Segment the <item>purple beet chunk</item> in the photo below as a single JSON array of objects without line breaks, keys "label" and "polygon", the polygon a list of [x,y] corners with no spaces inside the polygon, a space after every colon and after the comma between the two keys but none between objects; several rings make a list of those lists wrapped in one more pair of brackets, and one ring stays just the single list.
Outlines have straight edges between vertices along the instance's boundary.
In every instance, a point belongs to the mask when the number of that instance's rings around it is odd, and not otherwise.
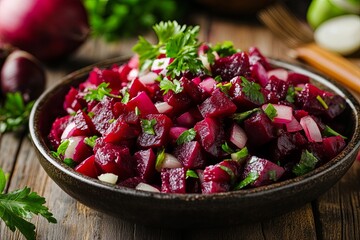
[{"label": "purple beet chunk", "polygon": [[244,52],[240,52],[234,54],[230,56],[223,57],[216,60],[214,64],[210,67],[214,77],[215,76],[220,75],[223,81],[229,81],[233,78],[237,76],[244,76],[246,77],[251,75],[249,59],[249,56]]},{"label": "purple beet chunk", "polygon": [[206,152],[210,153],[212,156],[216,157],[220,157],[222,154],[222,149],[221,145],[224,143],[225,139],[225,135],[223,127],[221,123],[216,119],[211,118],[207,117],[201,121],[197,122],[194,127],[195,131],[197,132],[196,137],[199,142]]},{"label": "purple beet chunk", "polygon": [[139,176],[147,182],[151,182],[152,181],[154,177],[156,172],[155,168],[156,156],[151,148],[147,150],[141,150],[135,153],[134,155],[134,159],[137,163],[136,168],[137,175]]},{"label": "purple beet chunk", "polygon": [[[312,114],[317,115],[322,115],[332,119],[339,115],[343,112],[346,107],[346,101],[340,96],[321,90],[315,86],[311,84],[306,84],[302,90],[299,94],[296,102],[298,106],[302,107],[302,109]],[[328,108],[325,107],[316,97],[320,96],[326,104]]]},{"label": "purple beet chunk", "polygon": [[[243,111],[249,110],[259,106],[263,104],[264,103],[258,100],[260,99],[250,99],[243,91],[242,81],[240,77],[235,77],[237,78],[234,78],[230,81],[232,85],[229,91],[229,95],[234,104],[237,106],[238,110]],[[249,81],[253,81],[252,79],[248,78]]]},{"label": "purple beet chunk", "polygon": [[331,137],[323,138],[323,142],[322,143],[324,150],[326,156],[328,160],[332,159],[333,158],[337,155],[345,148],[346,144],[345,140],[340,136],[333,136]]},{"label": "purple beet chunk", "polygon": [[143,148],[149,148],[160,147],[164,146],[168,144],[168,137],[170,129],[172,126],[172,122],[170,118],[169,118],[164,114],[150,114],[145,117],[146,120],[150,120],[150,121],[154,119],[156,123],[153,127],[155,134],[151,134],[147,132],[143,128],[137,140],[138,145]]},{"label": "purple beet chunk", "polygon": [[278,101],[283,100],[285,99],[287,95],[287,91],[289,86],[288,82],[279,79],[275,76],[271,76],[265,88],[268,92],[267,96],[266,94],[266,100],[267,98],[268,102],[274,103],[278,103]]},{"label": "purple beet chunk", "polygon": [[253,65],[257,62],[261,63],[264,68],[268,71],[272,69],[272,68],[268,61],[256,47],[252,47],[250,48],[249,49],[249,60],[251,65]]},{"label": "purple beet chunk", "polygon": [[283,161],[293,154],[299,153],[296,155],[300,156],[302,148],[306,145],[307,141],[305,137],[300,133],[299,132],[293,133],[284,132],[276,138],[273,144],[271,145],[270,150],[272,153],[272,157],[273,161]]},{"label": "purple beet chunk", "polygon": [[91,136],[97,134],[97,132],[95,129],[95,127],[89,116],[83,111],[82,110],[78,110],[76,113],[76,114],[73,119],[74,122],[78,132],[79,133],[75,135]]},{"label": "purple beet chunk", "polygon": [[61,136],[64,130],[71,120],[73,118],[69,115],[59,118],[57,118],[53,123],[48,137],[52,147],[54,148],[52,149],[57,149],[61,142]]},{"label": "purple beet chunk", "polygon": [[261,146],[267,143],[272,140],[275,136],[274,132],[275,130],[270,119],[269,119],[265,113],[261,112],[258,113],[253,115],[249,118],[244,121],[244,132],[245,130],[247,137],[248,135],[248,142],[251,146],[256,147]]},{"label": "purple beet chunk", "polygon": [[200,103],[203,99],[203,94],[198,85],[195,84],[195,83],[188,79],[184,77],[180,80],[182,87],[183,85],[184,90],[189,97],[190,97],[192,101],[196,103]]},{"label": "purple beet chunk", "polygon": [[181,112],[189,107],[191,103],[191,99],[184,91],[176,94],[172,91],[168,91],[164,96],[164,101],[166,102],[173,107],[172,111],[173,113],[177,113]]},{"label": "purple beet chunk", "polygon": [[230,185],[229,183],[210,181],[204,181],[203,171],[199,171],[201,170],[197,171],[199,178],[201,187],[201,191],[203,194],[207,194],[224,192],[228,192],[230,189]]},{"label": "purple beet chunk", "polygon": [[186,193],[186,169],[184,168],[175,168],[171,169],[164,168],[161,172],[161,192],[168,193]]},{"label": "purple beet chunk", "polygon": [[216,182],[221,183],[233,184],[236,181],[240,174],[240,166],[238,162],[231,160],[224,160],[214,165],[210,165],[205,168],[203,174],[203,178],[204,182],[208,182],[212,181]]},{"label": "purple beet chunk", "polygon": [[97,104],[92,110],[93,116],[92,121],[95,127],[95,128],[99,133],[104,134],[109,127],[110,127],[111,121],[113,119],[115,119],[115,115],[113,114],[112,107],[113,103],[114,105],[114,100],[104,96],[103,100],[98,103]]},{"label": "purple beet chunk", "polygon": [[200,144],[196,141],[191,141],[181,145],[176,148],[174,154],[177,159],[182,163],[184,167],[188,169],[192,169],[203,168],[205,165],[205,160]]},{"label": "purple beet chunk", "polygon": [[268,160],[260,158],[254,156],[249,159],[249,160],[245,165],[243,173],[242,178],[244,178],[249,175],[250,171],[251,172],[258,174],[258,177],[253,183],[249,184],[253,187],[257,187],[270,184],[277,181],[284,174],[285,170],[284,168]]},{"label": "purple beet chunk", "polygon": [[232,114],[236,111],[237,107],[236,106],[220,89],[216,89],[209,98],[208,98],[200,105],[199,106],[199,110],[203,117],[219,117],[228,116]]},{"label": "purple beet chunk", "polygon": [[141,177],[137,176],[135,177],[131,177],[124,180],[118,183],[119,186],[128,187],[128,188],[132,188],[134,189],[139,183],[143,182],[143,179]]},{"label": "purple beet chunk", "polygon": [[129,150],[127,147],[115,145],[110,143],[105,143],[102,147],[98,148],[95,154],[95,163],[97,167],[101,169],[101,172],[106,173],[112,173],[118,176],[120,181],[128,178],[134,176],[134,170],[133,161],[130,154]]}]

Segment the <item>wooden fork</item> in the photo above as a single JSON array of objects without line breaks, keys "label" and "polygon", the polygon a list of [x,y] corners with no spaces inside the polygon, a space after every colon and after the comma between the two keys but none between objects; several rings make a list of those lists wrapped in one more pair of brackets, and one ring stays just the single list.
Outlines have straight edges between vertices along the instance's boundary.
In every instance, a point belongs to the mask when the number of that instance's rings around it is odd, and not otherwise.
[{"label": "wooden fork", "polygon": [[280,37],[293,50],[295,57],[304,61],[310,65],[326,74],[335,80],[357,92],[360,93],[360,68],[343,57],[338,54],[328,51],[315,44],[313,40],[313,33],[309,26],[295,17],[288,9],[279,3],[267,8],[258,13],[258,17],[272,32]]}]

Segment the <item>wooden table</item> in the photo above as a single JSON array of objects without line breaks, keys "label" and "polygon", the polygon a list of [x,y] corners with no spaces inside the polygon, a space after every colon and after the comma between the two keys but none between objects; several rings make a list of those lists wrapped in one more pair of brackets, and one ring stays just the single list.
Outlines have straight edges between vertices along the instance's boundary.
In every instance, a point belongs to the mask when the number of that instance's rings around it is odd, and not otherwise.
[{"label": "wooden table", "polygon": [[[47,205],[58,220],[58,224],[49,224],[41,217],[35,217],[31,220],[37,227],[37,238],[46,240],[59,239],[73,240],[88,239],[108,240],[119,239],[326,239],[360,239],[360,162],[356,161],[346,175],[334,186],[322,196],[297,210],[269,220],[257,223],[225,228],[211,229],[200,229],[195,228],[188,230],[168,230],[160,227],[156,229],[129,223],[90,209],[73,199],[60,189],[47,175],[40,165],[30,141],[27,136],[20,137],[10,133],[0,137],[0,166],[6,172],[11,173],[8,189],[10,191],[27,185],[47,199]],[[258,46],[266,56],[290,60],[286,54],[289,49],[278,39],[273,36],[268,30],[255,21],[235,20],[226,20],[205,15],[198,15],[193,22],[200,24],[202,29],[200,39],[214,43],[225,40],[232,40],[235,46],[244,50],[252,46]],[[91,63],[114,56],[131,54],[131,47],[137,39],[129,39],[118,43],[106,44],[100,40],[89,40],[78,52],[74,57],[60,65],[47,68],[48,88],[59,81],[61,77],[73,70]],[[1,222],[0,229],[0,240],[25,239],[17,232],[13,233]],[[360,66],[360,58],[352,58],[354,62]]]}]

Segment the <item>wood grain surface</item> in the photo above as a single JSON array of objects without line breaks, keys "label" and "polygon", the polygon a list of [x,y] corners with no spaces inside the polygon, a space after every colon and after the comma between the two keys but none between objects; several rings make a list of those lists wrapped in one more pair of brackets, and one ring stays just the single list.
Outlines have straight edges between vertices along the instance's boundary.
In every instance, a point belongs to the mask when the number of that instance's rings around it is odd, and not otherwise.
[{"label": "wood grain surface", "polygon": [[[172,230],[160,228],[152,228],[126,222],[90,209],[79,203],[64,192],[49,178],[38,162],[35,152],[27,135],[19,136],[10,133],[0,137],[0,166],[6,172],[11,173],[8,189],[9,191],[28,186],[46,198],[48,206],[58,220],[58,224],[50,224],[41,217],[35,217],[31,220],[37,227],[37,239],[46,240],[76,240],[151,239],[252,239],[256,240],[299,239],[347,239],[356,240],[360,238],[360,161],[355,162],[352,167],[342,179],[327,192],[316,200],[294,211],[275,218],[256,223],[225,228],[199,229],[195,225],[193,229],[183,230]],[[225,40],[231,40],[237,48],[246,50],[251,46],[257,46],[265,55],[292,61],[287,54],[289,49],[278,39],[256,21],[222,19],[205,15],[198,15],[192,20],[201,26],[202,31],[200,35],[201,40],[208,41],[214,43]],[[135,38],[109,44],[97,39],[86,42],[73,57],[55,66],[47,66],[48,87],[57,83],[64,76],[74,70],[86,65],[115,56],[132,54],[131,47],[136,42]],[[17,232],[11,232],[1,221],[0,226],[0,240],[6,240],[25,239]],[[356,64],[360,67],[360,58],[349,58]]]}]

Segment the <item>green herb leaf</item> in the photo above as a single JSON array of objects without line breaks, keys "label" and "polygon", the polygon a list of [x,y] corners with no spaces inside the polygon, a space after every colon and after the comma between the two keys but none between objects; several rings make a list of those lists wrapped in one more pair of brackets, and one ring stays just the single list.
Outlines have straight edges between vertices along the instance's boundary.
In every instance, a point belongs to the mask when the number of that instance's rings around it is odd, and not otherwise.
[{"label": "green herb leaf", "polygon": [[25,104],[20,92],[16,92],[14,93],[7,93],[3,106],[0,107],[0,133],[22,130],[27,127],[28,121],[32,107],[33,107],[34,101],[28,102],[30,103]]},{"label": "green herb leaf", "polygon": [[346,139],[348,138],[344,136],[337,132],[327,125],[326,125],[324,130],[323,131],[323,135],[328,136],[326,137],[335,136],[340,136],[344,139]]},{"label": "green herb leaf", "polygon": [[235,186],[234,190],[238,190],[243,188],[253,183],[259,178],[259,174],[256,172],[250,172],[239,184]]},{"label": "green herb leaf", "polygon": [[138,116],[141,114],[140,109],[136,106],[134,110],[135,111],[135,115]]},{"label": "green herb leaf", "polygon": [[100,101],[106,96],[114,98],[121,98],[121,96],[111,94],[112,89],[107,87],[109,86],[109,83],[103,82],[102,83],[98,85],[96,89],[90,89],[88,93],[84,96],[84,99],[89,102],[90,101],[94,100],[96,101]]},{"label": "green herb leaf", "polygon": [[176,141],[178,145],[179,145],[192,141],[194,138],[195,140],[196,135],[196,131],[192,128],[191,128],[187,130],[180,134],[180,135]]},{"label": "green herb leaf", "polygon": [[221,75],[218,75],[213,79],[217,82],[222,82],[222,78]]},{"label": "green herb leaf", "polygon": [[86,144],[92,148],[94,147],[96,143],[96,139],[99,137],[95,135],[91,137],[86,137],[84,140],[85,144]]},{"label": "green herb leaf", "polygon": [[319,102],[324,108],[325,109],[327,110],[329,108],[327,104],[324,100],[324,99],[319,95],[318,94],[316,98]]},{"label": "green herb leaf", "polygon": [[198,174],[193,170],[189,169],[186,171],[186,179],[191,178],[199,178]]},{"label": "green herb leaf", "polygon": [[[37,215],[39,214],[45,218],[48,222],[53,223],[57,222],[53,215],[44,204],[46,203],[45,198],[41,197],[35,192],[31,192],[31,189],[27,187],[8,193],[4,193],[0,192],[0,217],[5,223],[13,233],[17,229],[29,240],[35,240],[36,236],[35,229],[35,225],[24,219],[30,219],[34,214]],[[0,185],[5,186],[6,182],[3,181],[6,179],[2,169],[0,167]]]},{"label": "green herb leaf", "polygon": [[314,169],[318,161],[318,160],[312,153],[307,150],[304,150],[301,155],[301,158],[298,164],[295,165],[292,170],[295,175],[300,176],[305,174],[309,172]]},{"label": "green herb leaf", "polygon": [[260,108],[254,108],[254,109],[244,112],[240,113],[236,113],[232,115],[232,118],[239,123],[243,122],[246,119],[250,117],[253,113],[261,111],[260,110]]},{"label": "green herb leaf", "polygon": [[289,86],[288,91],[287,89],[286,101],[288,101],[290,103],[294,103],[295,101],[296,92],[293,86]]},{"label": "green herb leaf", "polygon": [[61,158],[64,154],[70,143],[70,141],[71,140],[67,139],[63,141],[58,147],[56,152],[54,151],[51,152],[54,157],[57,158],[61,159]]},{"label": "green herb leaf", "polygon": [[268,174],[269,181],[270,180],[271,180],[275,182],[276,180],[277,182],[278,176],[277,178],[277,174],[275,170],[269,170],[267,174]]},{"label": "green herb leaf", "polygon": [[141,119],[141,126],[143,130],[143,132],[148,133],[146,134],[154,135],[156,134],[154,129],[154,125],[155,126],[157,122],[156,119],[146,120],[148,119]]},{"label": "green herb leaf", "polygon": [[277,111],[274,106],[270,103],[268,104],[267,105],[264,111],[267,116],[273,121],[274,119],[277,115]]},{"label": "green herb leaf", "polygon": [[230,90],[232,86],[232,83],[230,82],[226,83],[219,83],[215,86],[218,88],[224,93],[228,95]]},{"label": "green herb leaf", "polygon": [[211,49],[216,52],[217,52],[220,57],[224,57],[232,55],[239,51],[240,50],[235,49],[232,42],[230,41],[225,41],[221,43],[218,43],[213,47]]},{"label": "green herb leaf", "polygon": [[162,167],[164,159],[165,159],[165,148],[161,148],[157,153],[156,161],[155,165],[155,169],[159,172],[161,172]]},{"label": "green herb leaf", "polygon": [[[236,178],[235,174],[232,169],[229,168],[225,166],[221,165],[219,167],[229,175],[231,180],[230,179],[231,183],[235,183],[234,182]],[[226,159],[225,161],[227,161]]]},{"label": "green herb leaf", "polygon": [[183,91],[183,87],[182,87],[180,82],[179,81],[175,79],[172,81],[166,78],[163,78],[160,82],[159,87],[160,85],[160,88],[163,92],[164,96],[169,90],[172,90],[175,94],[179,93]]},{"label": "green herb leaf", "polygon": [[245,147],[240,150],[234,153],[231,153],[231,159],[238,162],[243,162],[248,156],[249,155],[247,147]]},{"label": "green herb leaf", "polygon": [[78,163],[73,160],[74,159],[69,158],[65,158],[63,161],[65,164],[72,168],[74,168],[77,164]]},{"label": "green herb leaf", "polygon": [[227,142],[223,143],[225,144],[221,144],[223,145],[221,146],[223,151],[229,154],[235,153],[234,152],[234,150],[229,146]]},{"label": "green herb leaf", "polygon": [[257,83],[249,81],[244,77],[241,77],[242,83],[241,82],[242,90],[247,97],[251,100],[255,102],[262,104],[265,102],[264,96],[261,92],[261,86]]},{"label": "green herb leaf", "polygon": [[125,91],[122,98],[121,103],[126,104],[128,103],[130,99],[130,95],[128,91]]}]

